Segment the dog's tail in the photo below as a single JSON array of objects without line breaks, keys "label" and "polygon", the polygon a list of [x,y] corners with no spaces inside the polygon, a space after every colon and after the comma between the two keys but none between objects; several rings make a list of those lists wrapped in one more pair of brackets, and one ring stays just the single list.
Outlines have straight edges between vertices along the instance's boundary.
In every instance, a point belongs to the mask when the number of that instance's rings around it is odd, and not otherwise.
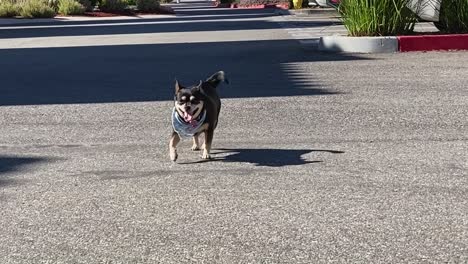
[{"label": "dog's tail", "polygon": [[221,82],[226,82],[224,83],[229,84],[229,82],[224,71],[218,71],[206,80],[206,82],[210,83],[213,87],[217,87]]}]

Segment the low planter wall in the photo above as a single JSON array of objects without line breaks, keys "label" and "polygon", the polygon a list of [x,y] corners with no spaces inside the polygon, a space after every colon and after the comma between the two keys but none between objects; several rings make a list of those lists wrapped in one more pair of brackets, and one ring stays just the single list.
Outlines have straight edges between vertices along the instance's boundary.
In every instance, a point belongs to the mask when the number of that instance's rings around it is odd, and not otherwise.
[{"label": "low planter wall", "polygon": [[468,50],[468,34],[429,35],[399,36],[375,37],[359,37],[337,36],[326,36],[320,38],[318,49],[322,51],[356,53],[390,53],[399,52],[422,51],[440,51],[463,50]]}]

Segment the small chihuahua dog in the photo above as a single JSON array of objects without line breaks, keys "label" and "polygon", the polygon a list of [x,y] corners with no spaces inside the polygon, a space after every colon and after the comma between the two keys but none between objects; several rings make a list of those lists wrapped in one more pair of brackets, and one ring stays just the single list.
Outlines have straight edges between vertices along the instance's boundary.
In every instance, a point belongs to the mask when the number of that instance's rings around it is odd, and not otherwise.
[{"label": "small chihuahua dog", "polygon": [[215,129],[217,127],[218,119],[221,107],[221,102],[216,89],[221,82],[229,83],[223,71],[219,71],[204,81],[202,81],[197,85],[186,87],[182,86],[176,79],[175,86],[175,95],[174,100],[175,106],[172,113],[172,125],[173,129],[169,144],[169,153],[171,161],[176,161],[178,157],[176,146],[180,142],[180,138],[193,137],[193,145],[191,149],[194,151],[200,150],[199,135],[204,132],[204,141],[202,159],[211,159],[210,153]]}]

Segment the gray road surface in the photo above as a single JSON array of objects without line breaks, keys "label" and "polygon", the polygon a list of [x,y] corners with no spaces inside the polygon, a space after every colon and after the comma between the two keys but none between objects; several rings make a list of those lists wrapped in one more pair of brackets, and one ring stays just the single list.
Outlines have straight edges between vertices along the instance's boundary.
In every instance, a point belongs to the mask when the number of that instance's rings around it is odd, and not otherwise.
[{"label": "gray road surface", "polygon": [[[0,231],[0,263],[464,263],[468,262],[468,90],[468,52],[391,54],[387,55],[332,55],[303,50],[269,11],[185,9],[178,18],[146,21],[142,24],[89,26],[85,23],[66,28],[45,24],[37,28],[0,29]],[[190,141],[181,142],[178,164],[169,162],[167,147],[170,130],[170,117],[173,79],[177,77],[182,83],[195,83],[221,68],[229,74],[232,84],[220,87],[223,103],[220,124],[215,136],[213,161],[201,163],[200,154],[189,151]]]}]

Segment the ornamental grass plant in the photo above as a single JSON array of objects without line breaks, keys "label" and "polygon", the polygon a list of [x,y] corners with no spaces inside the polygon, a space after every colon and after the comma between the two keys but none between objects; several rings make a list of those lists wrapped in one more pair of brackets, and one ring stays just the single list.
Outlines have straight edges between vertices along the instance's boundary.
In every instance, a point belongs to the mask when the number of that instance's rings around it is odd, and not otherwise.
[{"label": "ornamental grass plant", "polygon": [[86,10],[86,8],[79,2],[75,0],[59,0],[58,5],[58,13],[62,15],[68,16],[69,15],[83,15]]},{"label": "ornamental grass plant", "polygon": [[101,0],[99,6],[100,11],[107,12],[123,12],[128,6],[126,1],[124,0]]},{"label": "ornamental grass plant", "polygon": [[18,5],[14,2],[10,0],[0,0],[0,17],[5,18],[10,17],[14,17],[18,15],[20,11],[20,9]]},{"label": "ornamental grass plant", "polygon": [[341,15],[342,22],[347,29],[350,36],[391,36],[411,33],[413,30],[417,20],[416,16],[407,6],[408,0],[342,0],[338,8]]},{"label": "ornamental grass plant", "polygon": [[442,32],[447,33],[468,33],[468,0],[443,0],[441,3],[441,8],[440,13],[439,22],[437,22],[437,26]]},{"label": "ornamental grass plant", "polygon": [[55,16],[56,14],[55,9],[50,6],[49,5],[47,1],[43,0],[26,0],[17,4],[20,5],[20,10],[19,15],[23,17],[24,18],[51,18]]},{"label": "ornamental grass plant", "polygon": [[136,2],[137,10],[141,12],[155,12],[159,10],[160,5],[159,0],[136,0]]}]

